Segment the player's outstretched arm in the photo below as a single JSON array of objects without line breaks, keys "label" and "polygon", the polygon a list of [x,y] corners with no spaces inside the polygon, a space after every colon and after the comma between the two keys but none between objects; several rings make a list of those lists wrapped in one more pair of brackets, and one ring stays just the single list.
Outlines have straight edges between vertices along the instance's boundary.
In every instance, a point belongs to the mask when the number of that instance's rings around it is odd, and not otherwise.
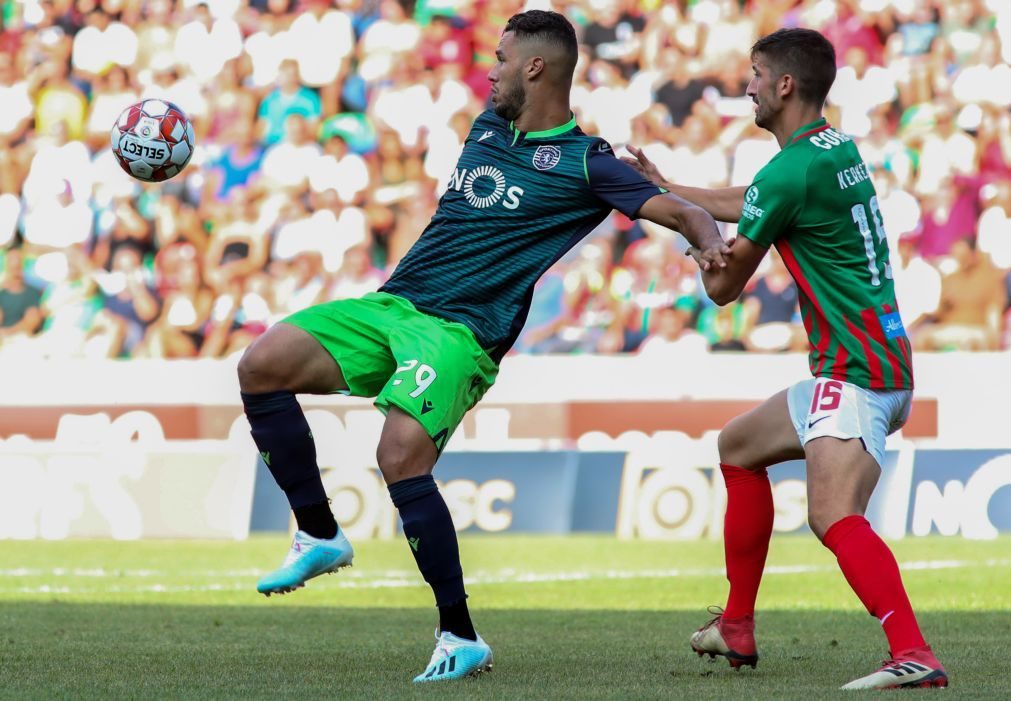
[{"label": "player's outstretched arm", "polygon": [[727,259],[731,252],[730,248],[723,239],[713,218],[703,209],[672,193],[654,195],[642,205],[636,216],[681,233],[697,251],[693,255],[703,271],[715,270],[727,267]]},{"label": "player's outstretched arm", "polygon": [[629,165],[651,182],[706,210],[713,218],[719,221],[735,223],[739,221],[743,209],[746,187],[733,187],[714,189],[697,188],[677,185],[663,178],[655,164],[638,148],[628,145],[627,149],[635,158],[621,157],[622,161]]},{"label": "player's outstretched arm", "polygon": [[[723,306],[739,298],[748,282],[768,250],[743,236],[739,236],[730,242],[731,255],[727,257],[727,266],[723,269],[703,269],[702,278],[707,295],[718,305]],[[697,253],[689,249],[688,253],[696,258]]]}]

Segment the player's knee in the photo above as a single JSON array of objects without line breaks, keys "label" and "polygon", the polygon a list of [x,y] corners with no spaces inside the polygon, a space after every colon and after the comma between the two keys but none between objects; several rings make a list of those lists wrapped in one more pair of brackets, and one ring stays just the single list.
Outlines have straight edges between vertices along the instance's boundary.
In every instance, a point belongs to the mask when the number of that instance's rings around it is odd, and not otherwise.
[{"label": "player's knee", "polygon": [[742,437],[735,421],[731,421],[718,435],[717,445],[721,464],[722,463],[748,469],[745,450],[747,443]]},{"label": "player's knee", "polygon": [[431,469],[424,461],[419,459],[418,451],[412,449],[403,442],[393,441],[381,441],[377,449],[377,462],[387,484],[393,484],[402,480],[430,473]]},{"label": "player's knee", "polygon": [[259,369],[260,362],[257,354],[254,350],[254,346],[249,346],[244,350],[237,367],[237,372],[241,391],[249,393],[256,393],[255,387]]},{"label": "player's knee", "polygon": [[284,365],[274,357],[270,350],[269,345],[254,343],[245,350],[238,364],[237,372],[241,391],[247,393],[261,393],[285,389],[284,377],[278,372]]},{"label": "player's knee", "polygon": [[825,534],[834,523],[844,517],[847,514],[842,514],[838,509],[815,504],[809,503],[808,510],[808,523],[810,528],[814,534],[819,540],[823,540]]},{"label": "player's knee", "polygon": [[717,444],[720,462],[731,464],[728,459],[729,455],[732,450],[732,436],[729,436],[725,427],[719,434],[717,440]]},{"label": "player's knee", "polygon": [[377,462],[387,484],[393,484],[402,480],[431,473],[438,458],[438,452],[433,441],[423,427],[412,418],[394,407],[387,416],[387,422],[377,449]]}]

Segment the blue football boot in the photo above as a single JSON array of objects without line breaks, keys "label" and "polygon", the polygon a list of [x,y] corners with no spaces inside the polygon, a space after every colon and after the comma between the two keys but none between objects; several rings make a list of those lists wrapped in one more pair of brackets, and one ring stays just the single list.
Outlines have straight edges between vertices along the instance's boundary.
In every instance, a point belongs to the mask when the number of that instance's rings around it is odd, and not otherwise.
[{"label": "blue football boot", "polygon": [[288,593],[302,587],[307,580],[325,573],[333,573],[340,569],[351,565],[354,552],[350,543],[339,528],[335,537],[331,539],[317,539],[302,531],[296,532],[290,550],[281,567],[261,578],[257,584],[257,592],[267,595]]},{"label": "blue football boot", "polygon": [[413,679],[415,683],[458,679],[478,675],[492,670],[493,662],[492,650],[478,634],[476,641],[460,638],[451,633],[436,631],[437,644],[430,661],[424,672]]}]

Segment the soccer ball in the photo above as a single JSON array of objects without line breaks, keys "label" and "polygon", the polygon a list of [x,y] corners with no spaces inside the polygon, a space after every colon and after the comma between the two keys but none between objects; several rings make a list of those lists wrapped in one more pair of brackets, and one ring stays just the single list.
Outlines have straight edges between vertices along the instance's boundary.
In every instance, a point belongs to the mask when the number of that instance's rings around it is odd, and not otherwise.
[{"label": "soccer ball", "polygon": [[111,148],[119,164],[130,175],[145,182],[160,182],[175,176],[187,165],[193,153],[194,135],[192,124],[180,108],[170,102],[157,99],[146,99],[125,109],[111,130]]}]

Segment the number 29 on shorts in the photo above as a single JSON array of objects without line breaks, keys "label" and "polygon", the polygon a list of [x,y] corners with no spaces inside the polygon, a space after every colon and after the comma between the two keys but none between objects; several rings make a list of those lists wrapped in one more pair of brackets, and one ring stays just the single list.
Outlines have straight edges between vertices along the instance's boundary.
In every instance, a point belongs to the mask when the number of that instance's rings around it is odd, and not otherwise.
[{"label": "number 29 on shorts", "polygon": [[[437,372],[430,366],[420,362],[416,359],[407,359],[394,371],[394,376],[403,373],[415,370],[414,378],[417,388],[409,393],[410,397],[414,398],[418,397],[428,389],[437,378]],[[398,386],[403,383],[404,378],[398,378],[392,382],[393,386]]]}]

